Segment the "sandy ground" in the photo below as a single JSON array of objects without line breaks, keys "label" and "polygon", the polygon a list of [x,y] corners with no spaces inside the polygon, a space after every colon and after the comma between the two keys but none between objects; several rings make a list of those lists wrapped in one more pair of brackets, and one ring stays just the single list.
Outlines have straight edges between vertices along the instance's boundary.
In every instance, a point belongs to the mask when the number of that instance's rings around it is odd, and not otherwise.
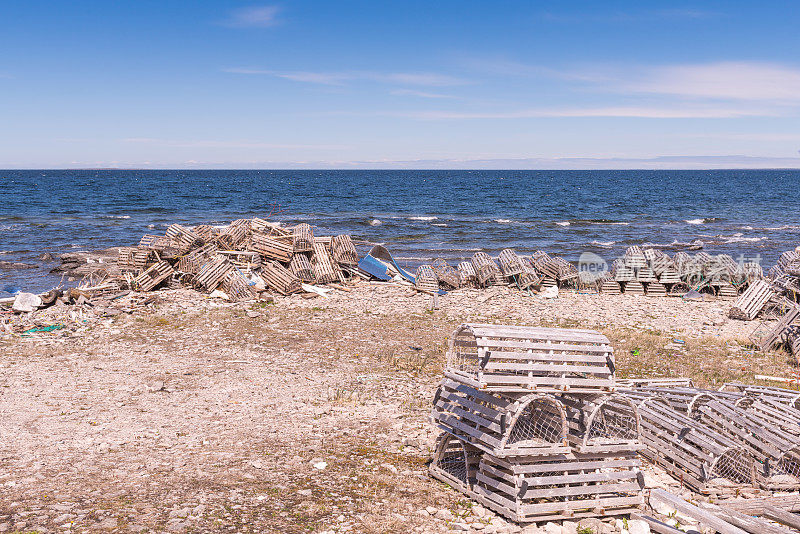
[{"label": "sandy ground", "polygon": [[[229,304],[186,290],[161,291],[155,302],[106,318],[96,310],[53,309],[13,320],[28,327],[68,320],[68,329],[22,337],[6,332],[0,341],[0,532],[168,531],[173,532],[444,532],[454,529],[510,533],[518,530],[426,474],[436,432],[426,417],[444,362],[447,336],[463,321],[592,327],[604,331],[615,343],[619,376],[691,376],[698,385],[717,386],[730,379],[752,381],[753,373],[787,375],[794,369],[786,353],[756,354],[741,347],[755,324],[726,319],[730,301],[690,302],[668,297],[600,296],[566,292],[552,301],[501,288],[485,291],[461,290],[440,298],[436,310],[431,298],[399,287],[361,283],[350,292],[333,291],[330,299],[277,298],[275,304]],[[648,485],[678,488],[671,479],[649,467]]]}]

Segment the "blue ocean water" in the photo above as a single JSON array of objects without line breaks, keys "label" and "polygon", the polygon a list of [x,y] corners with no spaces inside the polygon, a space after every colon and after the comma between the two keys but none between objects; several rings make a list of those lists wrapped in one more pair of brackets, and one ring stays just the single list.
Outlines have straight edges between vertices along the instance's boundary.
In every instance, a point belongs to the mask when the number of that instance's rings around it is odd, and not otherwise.
[{"label": "blue ocean water", "polygon": [[527,254],[539,249],[574,260],[585,250],[613,260],[631,245],[654,244],[670,252],[701,243],[706,252],[761,258],[765,266],[771,266],[781,252],[800,245],[800,170],[620,171],[482,171],[350,170],[219,170],[197,171],[163,170],[29,170],[0,172],[0,261],[35,263],[40,267],[29,270],[0,270],[0,289],[16,287],[40,291],[58,284],[61,277],[48,274],[54,264],[37,260],[43,254],[135,244],[144,233],[163,233],[170,223],[223,225],[236,218],[269,217],[290,223],[309,221],[320,235],[348,233],[361,242],[383,243],[409,268],[440,256],[453,261],[470,257],[478,249],[494,255],[507,246]]}]

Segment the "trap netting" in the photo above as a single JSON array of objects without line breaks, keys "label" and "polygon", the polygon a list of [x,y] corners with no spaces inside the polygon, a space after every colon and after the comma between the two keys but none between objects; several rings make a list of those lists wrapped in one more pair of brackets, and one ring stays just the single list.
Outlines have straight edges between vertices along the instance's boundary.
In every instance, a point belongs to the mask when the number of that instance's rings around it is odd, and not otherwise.
[{"label": "trap netting", "polygon": [[480,451],[451,435],[444,433],[438,437],[435,453],[429,468],[431,476],[449,484],[467,494],[474,484],[477,467],[481,457]]},{"label": "trap netting", "polygon": [[559,397],[565,407],[568,425],[569,440],[578,451],[621,451],[636,450],[641,447],[640,440],[640,424],[638,411],[634,402],[625,396],[613,395],[591,397],[563,395]]},{"label": "trap netting", "polygon": [[537,394],[510,396],[487,392],[445,378],[436,392],[431,413],[431,421],[441,429],[473,446],[498,457],[551,454],[570,451],[566,439],[566,420],[562,404],[552,397]]}]

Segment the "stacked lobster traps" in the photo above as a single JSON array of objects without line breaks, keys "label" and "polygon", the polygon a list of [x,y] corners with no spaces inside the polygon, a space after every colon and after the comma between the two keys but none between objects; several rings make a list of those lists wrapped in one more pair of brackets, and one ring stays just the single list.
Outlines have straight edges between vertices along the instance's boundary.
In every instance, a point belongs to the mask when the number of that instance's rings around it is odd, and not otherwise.
[{"label": "stacked lobster traps", "polygon": [[641,454],[662,467],[682,483],[697,492],[715,495],[736,495],[744,485],[771,491],[797,491],[800,487],[800,391],[733,383],[727,383],[720,391],[695,388],[688,384],[643,385],[620,391],[636,403],[641,421],[642,437],[645,447]]},{"label": "stacked lobster traps", "polygon": [[445,375],[434,397],[430,420],[442,430],[430,468],[430,474],[512,521],[530,522],[631,513],[643,504],[643,478],[639,469],[639,420],[635,403],[614,393],[614,353],[606,337],[589,330],[556,329],[464,323],[451,336]]},{"label": "stacked lobster traps", "polygon": [[343,280],[346,272],[351,273],[357,269],[358,255],[350,235],[316,238],[310,225],[302,223],[292,227],[283,227],[280,223],[258,218],[236,220],[224,227],[205,225],[190,227],[174,224],[167,228],[165,235],[144,235],[136,248],[121,248],[117,260],[125,283],[132,289],[150,291],[167,282],[184,284],[208,293],[220,288],[230,300],[246,300],[256,297],[260,291],[267,289],[286,295],[302,291],[304,283],[326,284]]}]

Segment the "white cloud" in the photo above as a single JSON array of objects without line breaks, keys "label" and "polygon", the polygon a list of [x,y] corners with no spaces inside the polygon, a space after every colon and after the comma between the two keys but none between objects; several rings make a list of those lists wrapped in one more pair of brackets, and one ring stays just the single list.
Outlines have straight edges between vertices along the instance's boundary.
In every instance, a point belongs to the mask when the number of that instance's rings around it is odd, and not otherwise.
[{"label": "white cloud", "polygon": [[395,89],[389,93],[395,96],[411,96],[423,98],[434,99],[448,99],[457,98],[453,96],[445,94],[435,93],[420,91],[409,89]]},{"label": "white cloud", "polygon": [[800,69],[778,64],[753,62],[719,62],[706,64],[664,66],[646,70],[642,73],[632,75],[633,80],[623,80],[620,87],[624,90],[642,93],[663,94],[697,98],[733,100],[766,101],[800,103]]},{"label": "white cloud", "polygon": [[583,117],[673,119],[699,119],[722,118],[736,118],[750,116],[763,116],[771,114],[768,110],[727,108],[666,106],[660,107],[611,106],[610,107],[577,108],[527,109],[504,111],[474,112],[428,111],[404,113],[385,113],[385,115],[396,116],[425,120],[514,119],[549,118],[578,118]]},{"label": "white cloud", "polygon": [[316,72],[312,71],[279,71],[273,70],[237,67],[222,69],[226,72],[239,74],[260,75],[268,75],[295,81],[327,85],[343,85],[347,82],[361,80],[383,83],[389,83],[425,86],[446,86],[461,85],[467,83],[466,81],[452,76],[442,74],[422,72],[402,73],[385,73],[369,71]]},{"label": "white cloud", "polygon": [[277,22],[276,17],[279,11],[278,6],[256,6],[254,7],[241,8],[232,11],[229,17],[224,23],[224,25],[234,27],[267,27],[274,26]]}]

